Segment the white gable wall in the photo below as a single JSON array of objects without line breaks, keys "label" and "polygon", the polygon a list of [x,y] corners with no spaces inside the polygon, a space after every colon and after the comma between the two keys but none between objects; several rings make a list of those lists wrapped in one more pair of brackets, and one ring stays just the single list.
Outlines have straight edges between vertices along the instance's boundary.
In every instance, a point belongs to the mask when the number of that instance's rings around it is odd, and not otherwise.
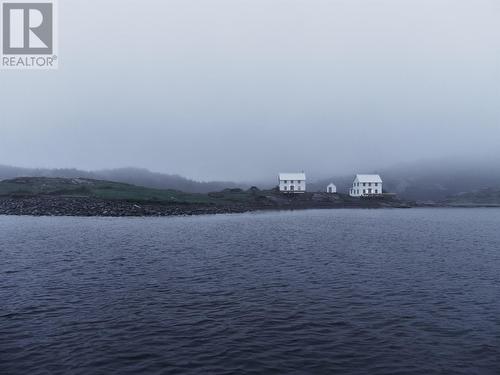
[{"label": "white gable wall", "polygon": [[306,179],[305,174],[301,173],[294,174],[290,173],[291,174],[280,174],[279,179],[279,188],[280,192],[291,193],[302,193],[306,192]]},{"label": "white gable wall", "polygon": [[378,195],[383,193],[383,184],[382,180],[379,175],[358,175],[354,181],[352,186],[349,192],[350,196],[355,197],[361,197],[365,196]]}]

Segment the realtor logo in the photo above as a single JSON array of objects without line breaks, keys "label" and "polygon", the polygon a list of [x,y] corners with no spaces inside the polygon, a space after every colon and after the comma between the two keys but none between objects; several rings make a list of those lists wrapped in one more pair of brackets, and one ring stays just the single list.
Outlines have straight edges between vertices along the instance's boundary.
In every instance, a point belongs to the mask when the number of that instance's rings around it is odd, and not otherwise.
[{"label": "realtor logo", "polygon": [[15,0],[3,0],[1,5],[2,15],[1,19],[2,21],[2,68],[11,69],[52,69],[57,67],[55,15],[55,5],[53,0],[38,1],[34,0],[28,3]]}]

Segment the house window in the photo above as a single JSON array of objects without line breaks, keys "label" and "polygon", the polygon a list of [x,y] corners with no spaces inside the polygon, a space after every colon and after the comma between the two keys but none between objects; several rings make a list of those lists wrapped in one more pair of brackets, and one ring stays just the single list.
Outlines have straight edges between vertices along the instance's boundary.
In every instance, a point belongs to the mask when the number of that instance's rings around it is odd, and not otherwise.
[{"label": "house window", "polygon": [[375,194],[378,194],[378,189],[375,189]]},{"label": "house window", "polygon": [[284,186],[284,191],[288,190],[287,189],[287,186]]},{"label": "house window", "polygon": [[301,183],[301,181],[296,182],[300,185]]},{"label": "house window", "polygon": [[366,194],[366,190],[364,188],[363,190],[363,194]]},{"label": "house window", "polygon": [[378,183],[375,183],[376,188],[378,185]]},{"label": "house window", "polygon": [[368,185],[370,188],[372,184],[370,183]]}]

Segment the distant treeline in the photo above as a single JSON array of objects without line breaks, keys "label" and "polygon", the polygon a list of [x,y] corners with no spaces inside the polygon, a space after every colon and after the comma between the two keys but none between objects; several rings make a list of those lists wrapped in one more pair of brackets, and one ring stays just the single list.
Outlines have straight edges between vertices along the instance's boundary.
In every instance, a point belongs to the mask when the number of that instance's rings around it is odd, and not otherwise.
[{"label": "distant treeline", "polygon": [[[479,191],[485,189],[495,189],[500,190],[500,163],[496,160],[476,162],[460,162],[456,161],[415,163],[403,166],[378,170],[356,171],[360,173],[379,173],[383,179],[385,192],[397,193],[400,198],[408,200],[424,201],[428,200],[441,201],[458,194]],[[232,188],[248,189],[252,184],[240,184],[232,182],[198,182],[176,175],[171,175],[152,172],[146,169],[132,168],[126,168],[96,171],[85,171],[74,169],[32,169],[4,166],[0,166],[0,180],[18,177],[40,177],[87,178],[120,182],[160,189],[172,189],[192,193],[207,193]],[[354,179],[354,172],[352,175],[336,176],[316,182],[309,180],[308,185],[308,191],[324,191],[330,182],[335,182],[340,193],[347,193]],[[271,180],[268,185],[262,188],[268,188],[274,186]]]},{"label": "distant treeline", "polygon": [[72,178],[84,178],[129,183],[134,185],[160,189],[169,189],[178,190],[191,193],[207,193],[222,190],[226,188],[249,188],[245,185],[241,185],[231,182],[201,182],[195,181],[176,175],[171,175],[152,172],[146,169],[134,168],[125,168],[96,171],[84,171],[76,169],[38,169],[22,168],[6,166],[0,166],[0,180],[9,179],[19,177],[49,177]]}]

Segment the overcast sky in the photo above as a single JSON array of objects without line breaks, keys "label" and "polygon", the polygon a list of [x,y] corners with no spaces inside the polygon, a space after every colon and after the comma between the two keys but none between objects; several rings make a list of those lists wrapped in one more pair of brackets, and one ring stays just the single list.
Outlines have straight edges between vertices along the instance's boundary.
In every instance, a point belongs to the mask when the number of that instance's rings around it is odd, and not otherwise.
[{"label": "overcast sky", "polygon": [[60,67],[58,71],[0,71],[0,164],[36,167],[73,167],[89,169],[135,166],[205,180],[261,180],[275,176],[278,171],[305,171],[316,177],[376,170],[399,162],[455,156],[470,157],[500,154],[500,0],[176,0],[99,0],[60,1]]}]

